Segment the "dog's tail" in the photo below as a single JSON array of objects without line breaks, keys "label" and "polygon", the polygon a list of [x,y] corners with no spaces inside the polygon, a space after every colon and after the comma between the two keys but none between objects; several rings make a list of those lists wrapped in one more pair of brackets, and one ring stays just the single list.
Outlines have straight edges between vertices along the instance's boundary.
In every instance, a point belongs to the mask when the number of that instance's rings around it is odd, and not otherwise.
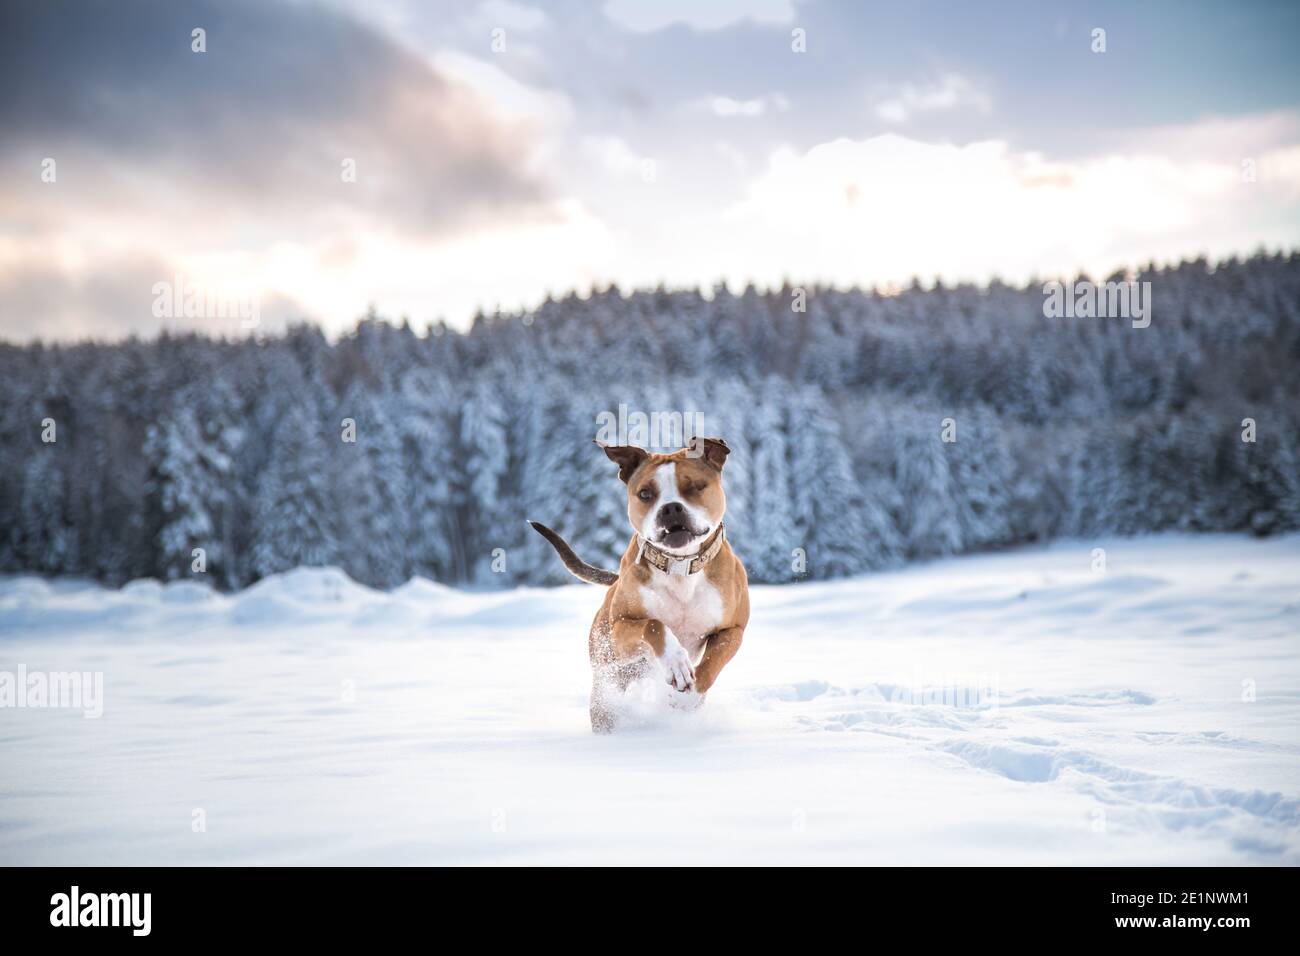
[{"label": "dog's tail", "polygon": [[584,582],[608,586],[617,581],[618,575],[612,572],[596,568],[582,561],[563,538],[551,529],[535,521],[529,520],[529,524],[554,547],[567,569],[575,576]]}]

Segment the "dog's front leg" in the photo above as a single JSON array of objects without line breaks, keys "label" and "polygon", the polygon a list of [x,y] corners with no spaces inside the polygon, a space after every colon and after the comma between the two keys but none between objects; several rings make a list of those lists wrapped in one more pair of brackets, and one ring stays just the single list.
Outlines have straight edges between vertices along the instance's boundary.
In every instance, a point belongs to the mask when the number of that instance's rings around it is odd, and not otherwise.
[{"label": "dog's front leg", "polygon": [[649,654],[657,658],[664,667],[668,683],[679,691],[686,691],[696,683],[696,673],[685,650],[672,631],[657,619],[623,619],[616,622],[612,628],[611,641],[615,656],[621,662],[629,662]]},{"label": "dog's front leg", "polygon": [[739,626],[717,630],[707,638],[704,653],[695,671],[695,690],[702,695],[711,687],[723,668],[739,649],[743,636],[743,628]]}]

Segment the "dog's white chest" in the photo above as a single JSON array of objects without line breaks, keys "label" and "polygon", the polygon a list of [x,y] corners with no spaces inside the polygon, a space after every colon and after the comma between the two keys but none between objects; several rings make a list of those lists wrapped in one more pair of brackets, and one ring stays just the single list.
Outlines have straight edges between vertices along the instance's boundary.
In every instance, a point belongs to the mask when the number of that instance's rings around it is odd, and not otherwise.
[{"label": "dog's white chest", "polygon": [[647,617],[659,620],[674,633],[694,663],[698,662],[705,638],[719,626],[722,616],[722,600],[717,588],[701,573],[690,575],[671,575],[655,570],[652,574],[651,584],[640,588],[640,596]]}]

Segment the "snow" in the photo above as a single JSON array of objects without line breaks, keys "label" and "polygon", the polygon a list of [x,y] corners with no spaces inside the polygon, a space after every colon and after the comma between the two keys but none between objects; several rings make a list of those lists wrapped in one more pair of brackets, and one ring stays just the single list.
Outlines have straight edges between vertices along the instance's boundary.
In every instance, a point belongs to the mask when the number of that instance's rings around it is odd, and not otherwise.
[{"label": "snow", "polygon": [[[603,738],[588,731],[586,630],[602,594],[591,586],[471,594],[419,579],[387,594],[361,586],[334,569],[295,569],[228,596],[191,582],[136,582],[118,591],[70,579],[0,578],[0,670],[103,672],[103,717],[68,708],[0,709],[0,864],[656,863],[1300,864],[1300,535],[1260,540],[1216,534],[1080,542],[954,559],[861,578],[753,590],[753,618],[743,646],[700,711],[673,710],[661,684],[639,688],[623,703],[629,730]],[[1106,548],[1107,570],[1093,571],[1095,547]]]}]

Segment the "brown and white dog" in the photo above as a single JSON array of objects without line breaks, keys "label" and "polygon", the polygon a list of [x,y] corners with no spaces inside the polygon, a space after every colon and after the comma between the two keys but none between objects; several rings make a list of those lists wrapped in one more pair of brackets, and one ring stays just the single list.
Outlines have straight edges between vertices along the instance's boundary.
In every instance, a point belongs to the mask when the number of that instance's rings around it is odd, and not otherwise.
[{"label": "brown and white dog", "polygon": [[627,486],[628,514],[634,533],[616,574],[584,564],[558,534],[537,522],[529,523],[554,546],[568,570],[583,581],[610,586],[590,630],[589,651],[593,672],[591,719],[593,731],[601,733],[615,729],[611,697],[648,672],[656,661],[680,702],[697,706],[739,647],[750,615],[746,571],[725,539],[722,471],[729,449],[721,439],[694,439],[691,446],[666,455],[651,453],[636,446],[602,446]]}]

